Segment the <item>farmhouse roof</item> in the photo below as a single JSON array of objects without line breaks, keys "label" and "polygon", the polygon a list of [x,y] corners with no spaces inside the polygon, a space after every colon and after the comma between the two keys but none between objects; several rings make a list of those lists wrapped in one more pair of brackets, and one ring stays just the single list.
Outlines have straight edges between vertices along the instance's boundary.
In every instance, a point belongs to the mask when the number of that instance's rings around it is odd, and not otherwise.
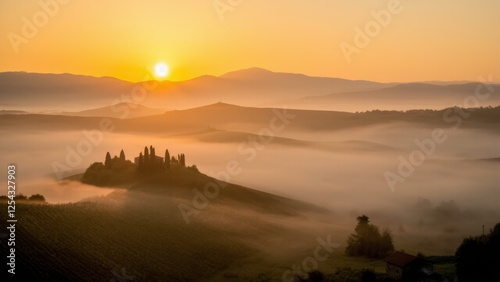
[{"label": "farmhouse roof", "polygon": [[394,252],[393,254],[389,255],[385,258],[385,261],[390,264],[401,267],[403,267],[417,259],[417,257],[412,255],[401,252]]}]

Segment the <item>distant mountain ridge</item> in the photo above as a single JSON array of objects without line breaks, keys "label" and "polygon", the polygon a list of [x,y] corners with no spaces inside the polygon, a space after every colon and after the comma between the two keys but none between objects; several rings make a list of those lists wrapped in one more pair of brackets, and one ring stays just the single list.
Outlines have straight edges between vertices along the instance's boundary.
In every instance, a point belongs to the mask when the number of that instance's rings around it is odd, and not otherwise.
[{"label": "distant mountain ridge", "polygon": [[[20,109],[34,111],[55,110],[68,112],[83,111],[90,108],[108,107],[118,103],[132,103],[154,108],[177,109],[188,109],[218,102],[243,105],[251,107],[287,107],[291,108],[348,111],[352,112],[378,109],[387,110],[403,110],[423,108],[438,109],[458,105],[468,96],[473,95],[478,84],[473,82],[457,83],[438,82],[430,83],[381,83],[369,81],[324,77],[315,77],[301,74],[274,72],[259,68],[251,68],[231,72],[218,76],[205,75],[184,81],[140,82],[134,83],[108,77],[100,78],[68,74],[46,74],[19,72],[10,72],[0,73],[0,109],[15,110]],[[500,105],[500,84],[494,84],[495,91],[491,98],[480,105]]]},{"label": "distant mountain ridge", "polygon": [[292,98],[298,98],[311,95],[323,95],[345,91],[358,91],[384,88],[387,84],[365,81],[352,81],[343,79],[320,77],[312,77],[300,74],[279,73],[257,68],[252,68],[238,71],[230,72],[220,76],[202,76],[188,80],[176,82],[168,81],[162,81],[147,91],[145,99],[133,100],[134,88],[144,86],[143,82],[134,83],[107,77],[100,78],[68,74],[47,74],[20,72],[10,72],[0,73],[0,108],[6,108],[13,109],[30,107],[39,110],[52,110],[79,111],[89,108],[95,108],[122,102],[140,103],[146,106],[179,109],[196,107],[220,101],[251,106]]},{"label": "distant mountain ridge", "polygon": [[46,110],[63,110],[95,107],[105,105],[111,105],[113,100],[119,98],[121,93],[125,93],[131,89],[131,83],[113,78],[99,78],[87,76],[68,74],[49,74],[18,72],[6,72],[0,74],[0,108],[30,108],[35,111]]}]

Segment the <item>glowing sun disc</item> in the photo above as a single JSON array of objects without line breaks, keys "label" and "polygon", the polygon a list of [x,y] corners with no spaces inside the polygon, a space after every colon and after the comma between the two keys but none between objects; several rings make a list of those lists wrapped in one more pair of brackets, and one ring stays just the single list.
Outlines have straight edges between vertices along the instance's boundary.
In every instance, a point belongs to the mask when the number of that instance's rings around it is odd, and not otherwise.
[{"label": "glowing sun disc", "polygon": [[156,64],[154,69],[155,73],[156,76],[159,77],[163,78],[167,76],[169,73],[169,69],[167,65],[163,63],[160,63]]}]

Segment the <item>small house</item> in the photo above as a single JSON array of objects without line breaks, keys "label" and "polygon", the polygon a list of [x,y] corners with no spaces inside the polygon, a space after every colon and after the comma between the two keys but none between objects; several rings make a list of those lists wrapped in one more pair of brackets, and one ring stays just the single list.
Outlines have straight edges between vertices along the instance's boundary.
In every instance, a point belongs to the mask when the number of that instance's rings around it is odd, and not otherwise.
[{"label": "small house", "polygon": [[386,274],[391,278],[397,280],[410,280],[421,274],[430,275],[432,272],[432,265],[423,258],[415,256],[401,252],[394,252],[393,254],[389,255],[385,258],[386,266]]}]

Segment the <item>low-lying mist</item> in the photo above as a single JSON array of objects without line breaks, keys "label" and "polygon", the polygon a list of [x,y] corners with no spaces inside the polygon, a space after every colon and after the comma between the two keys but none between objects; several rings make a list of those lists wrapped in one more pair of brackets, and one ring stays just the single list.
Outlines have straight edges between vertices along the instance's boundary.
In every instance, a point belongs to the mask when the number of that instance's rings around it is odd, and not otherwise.
[{"label": "low-lying mist", "polygon": [[[285,142],[277,138],[266,142],[251,142],[243,135],[224,140],[224,135],[208,141],[192,136],[178,136],[105,133],[102,142],[86,150],[84,155],[67,157],[78,150],[78,144],[86,137],[80,132],[14,132],[0,141],[3,167],[11,163],[16,164],[19,192],[28,195],[39,193],[45,195],[49,203],[72,202],[110,193],[112,188],[98,188],[70,181],[58,182],[54,168],[55,162],[71,169],[61,173],[63,177],[82,172],[93,162],[104,162],[106,151],[117,156],[123,148],[128,159],[133,160],[146,146],[153,145],[161,157],[167,148],[173,156],[184,152],[187,165],[195,164],[202,173],[248,187],[315,204],[332,210],[336,214],[334,223],[345,227],[346,234],[354,227],[356,215],[367,214],[377,225],[390,228],[395,236],[396,244],[410,250],[424,249],[429,252],[442,253],[452,253],[462,237],[480,233],[483,224],[488,228],[498,221],[500,212],[498,205],[500,194],[498,187],[500,162],[481,160],[500,156],[500,135],[486,131],[469,129],[444,129],[448,140],[435,145],[433,152],[418,165],[413,165],[413,173],[400,175],[401,158],[409,162],[412,152],[420,150],[415,141],[431,138],[433,128],[415,127],[396,124],[332,132],[283,132],[278,135],[308,141],[299,143]],[[238,174],[228,174],[225,167],[235,160],[240,168]],[[386,171],[400,177],[392,189],[386,177]],[[445,240],[449,243],[438,245],[431,242],[435,236]]]},{"label": "low-lying mist", "polygon": [[21,182],[21,184],[17,192],[29,196],[35,194],[42,194],[45,198],[47,202],[52,204],[71,203],[106,195],[116,190],[116,188],[96,187],[91,185],[87,185],[77,181],[63,180],[65,181],[56,181],[53,179],[41,177],[43,178],[34,179]]}]

